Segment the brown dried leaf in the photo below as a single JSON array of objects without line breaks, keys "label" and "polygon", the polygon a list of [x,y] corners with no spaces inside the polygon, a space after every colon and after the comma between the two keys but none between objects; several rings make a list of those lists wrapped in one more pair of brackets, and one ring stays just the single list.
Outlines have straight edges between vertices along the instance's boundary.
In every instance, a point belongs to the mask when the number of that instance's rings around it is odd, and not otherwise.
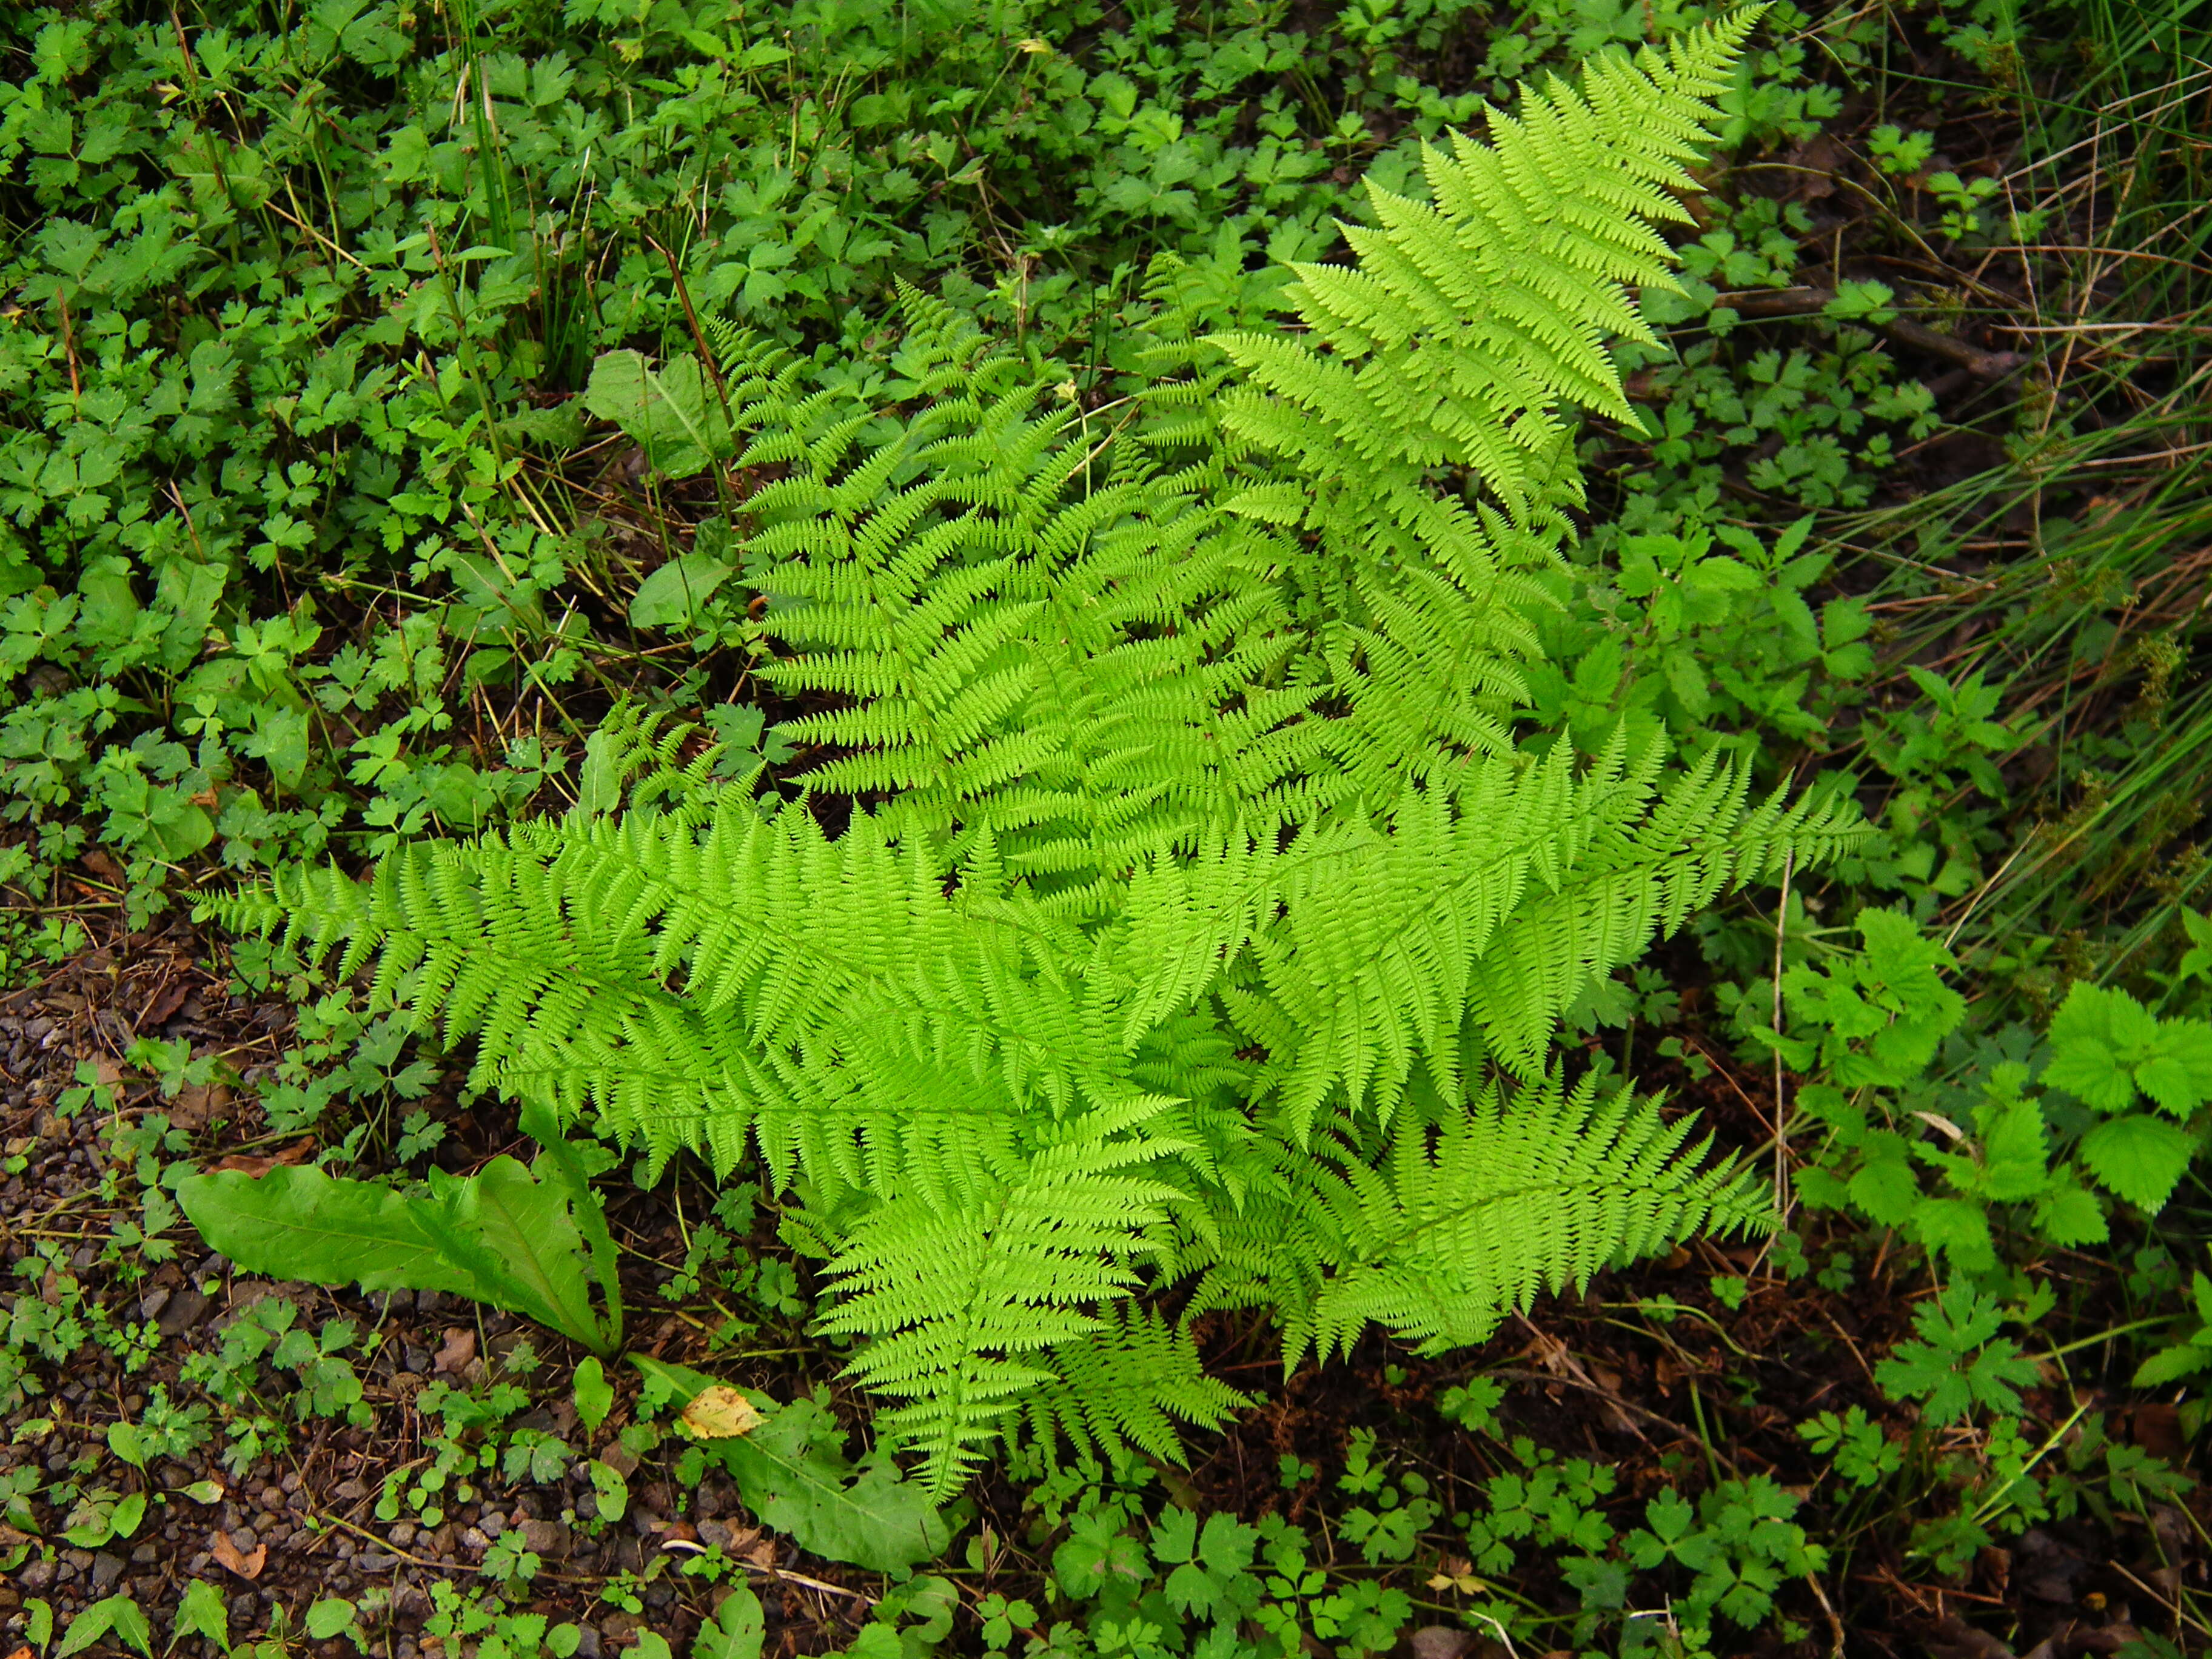
[{"label": "brown dried leaf", "polygon": [[165,1024],[178,1012],[189,995],[190,986],[185,979],[180,977],[172,980],[156,992],[135,1023],[141,1030],[156,1028]]},{"label": "brown dried leaf", "polygon": [[227,1085],[216,1084],[184,1087],[171,1105],[169,1114],[173,1126],[186,1130],[204,1127],[211,1120],[228,1115],[234,1096]]},{"label": "brown dried leaf", "polygon": [[438,1352],[434,1363],[434,1372],[456,1374],[463,1370],[477,1355],[477,1335],[473,1329],[464,1328],[450,1328],[446,1332],[443,1344]]},{"label": "brown dried leaf", "polygon": [[218,1530],[212,1535],[211,1553],[217,1563],[238,1576],[249,1581],[257,1579],[266,1565],[267,1545],[258,1543],[250,1553],[240,1553],[226,1533]]},{"label": "brown dried leaf", "polygon": [[313,1137],[307,1137],[271,1156],[231,1154],[209,1166],[211,1171],[239,1171],[258,1178],[279,1166],[296,1166],[303,1164],[313,1152],[315,1143]]}]

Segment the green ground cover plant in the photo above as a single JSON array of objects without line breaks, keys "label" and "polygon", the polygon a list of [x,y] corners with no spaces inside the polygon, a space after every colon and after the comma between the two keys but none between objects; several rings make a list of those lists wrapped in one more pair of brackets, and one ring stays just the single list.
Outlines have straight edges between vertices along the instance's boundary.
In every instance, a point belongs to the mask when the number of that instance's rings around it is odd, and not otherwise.
[{"label": "green ground cover plant", "polygon": [[[1516,230],[1442,241],[1550,175],[1453,146],[1498,103],[1540,134],[1577,125],[1549,70],[1602,108],[1609,52],[1682,52],[1720,13],[1672,3],[1065,6],[191,1],[8,11],[0,109],[0,963],[7,1282],[0,1298],[2,1616],[32,1651],[461,1652],[1208,1654],[1489,1652],[2195,1651],[2209,1637],[2201,1580],[2212,924],[2205,923],[2203,29],[2191,10],[1963,3],[1767,12],[1711,100],[1691,189],[1619,198],[1662,225],[1590,268],[1632,291],[1542,287]],[[181,941],[216,964],[188,1005],[295,1008],[283,1035],[183,1012],[158,968]],[[258,1557],[239,1528],[289,1472],[314,1520]],[[307,1258],[256,1226],[342,1203],[362,1230]],[[1543,1155],[1557,1183],[1489,1197],[1480,1173]],[[260,1296],[252,1269],[380,1287]],[[1436,1231],[1518,1203],[1513,1240]],[[398,1563],[349,1571],[337,1538]]]}]

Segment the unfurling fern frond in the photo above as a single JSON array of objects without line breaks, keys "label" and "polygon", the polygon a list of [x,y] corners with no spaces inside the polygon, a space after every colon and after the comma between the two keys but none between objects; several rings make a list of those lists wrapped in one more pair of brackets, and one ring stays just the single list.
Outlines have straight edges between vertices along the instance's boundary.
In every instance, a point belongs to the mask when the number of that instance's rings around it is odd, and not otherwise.
[{"label": "unfurling fern frond", "polygon": [[[1174,1457],[1179,1425],[1212,1425],[1241,1399],[1200,1370],[1188,1322],[1212,1305],[1271,1306],[1290,1357],[1343,1350],[1370,1323],[1429,1349],[1479,1340],[1508,1309],[1698,1229],[1759,1224],[1756,1184],[1644,1101],[1561,1085],[1550,1039],[1563,1007],[1726,888],[1826,857],[1856,832],[1846,812],[1768,797],[1713,756],[1680,772],[1621,743],[1579,769],[1562,741],[1540,760],[1517,742],[1544,583],[1577,498],[1568,420],[1580,408],[1626,414],[1607,342],[1648,337],[1626,290],[1665,282],[1664,223],[1748,22],[1741,17],[1633,60],[1607,59],[1425,161],[1429,204],[1377,192],[1350,266],[1301,266],[1296,298],[1308,331],[1156,341],[1177,378],[1107,410],[1078,405],[944,305],[909,291],[886,408],[736,330],[715,327],[721,381],[610,353],[590,398],[672,469],[730,465],[758,483],[729,526],[769,605],[762,678],[809,710],[784,727],[801,751],[788,799],[757,799],[674,732],[624,714],[592,740],[576,811],[460,845],[403,845],[365,883],[291,872],[220,914],[372,973],[374,997],[477,1045],[474,1078],[644,1147],[766,1172],[836,1291],[822,1328],[859,1340],[850,1374],[889,1402],[882,1424],[948,1492],[1006,1435]],[[1143,1300],[1195,1279],[1179,1319]]]}]

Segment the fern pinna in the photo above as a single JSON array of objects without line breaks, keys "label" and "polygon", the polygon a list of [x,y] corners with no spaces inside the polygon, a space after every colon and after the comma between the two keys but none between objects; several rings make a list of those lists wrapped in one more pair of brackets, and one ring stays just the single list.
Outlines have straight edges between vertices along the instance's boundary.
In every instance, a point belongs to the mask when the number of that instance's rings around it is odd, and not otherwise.
[{"label": "fern pinna", "polygon": [[[765,674],[821,708],[786,729],[816,759],[787,799],[677,769],[673,735],[618,724],[594,740],[602,769],[658,768],[653,786],[469,843],[405,846],[362,882],[307,872],[228,904],[228,917],[374,968],[376,995],[477,1044],[476,1080],[665,1156],[688,1147],[726,1176],[758,1162],[788,1199],[787,1236],[827,1261],[826,1331],[861,1340],[851,1366],[941,1493],[1012,1432],[1177,1455],[1177,1425],[1217,1423],[1240,1399],[1199,1366],[1190,1322],[1221,1307],[1271,1310],[1290,1362],[1344,1350],[1372,1324],[1428,1349],[1475,1341],[1534,1296],[1705,1228],[1762,1225],[1763,1190],[1644,1098],[1563,1083],[1550,1044],[1562,1008],[1723,889],[1828,855],[1852,830],[1839,812],[1765,798],[1714,757],[1675,773],[1620,743],[1584,767],[1515,740],[1536,609],[1579,494],[1571,412],[1628,413],[1606,338],[1649,337],[1625,286],[1668,283],[1661,239],[1750,20],[1745,15],[1527,94],[1520,115],[1426,155],[1427,203],[1376,191],[1351,264],[1298,269],[1298,330],[1179,338],[1171,307],[1154,341],[1162,375],[1115,406],[1088,410],[915,294],[885,408],[732,333],[711,398],[694,363],[653,374],[632,353],[603,359],[591,398],[676,471],[726,465],[773,472],[736,526],[780,649]],[[872,800],[826,835],[807,797]]]}]

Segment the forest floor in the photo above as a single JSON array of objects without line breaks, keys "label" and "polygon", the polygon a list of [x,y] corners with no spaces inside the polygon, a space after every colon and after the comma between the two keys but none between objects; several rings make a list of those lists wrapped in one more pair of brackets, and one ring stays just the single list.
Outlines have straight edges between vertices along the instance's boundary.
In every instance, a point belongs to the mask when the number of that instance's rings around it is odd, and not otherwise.
[{"label": "forest floor", "polygon": [[[1420,1659],[1534,1659],[1484,1607],[1511,1602],[1559,1652],[1699,1652],[1671,1610],[1692,1582],[1730,1573],[1747,1616],[1711,1632],[1711,1654],[2022,1659],[2206,1651],[2212,1544],[2201,1391],[2130,1388],[2144,1285],[2179,1306],[2187,1229],[2098,1254],[2045,1247],[2030,1263],[2065,1317],[1920,1360],[1972,1382],[2002,1346],[2008,1441],[1984,1423],[1914,1432],[1911,1464],[1889,1463],[1916,1415],[1879,1373],[1926,1332],[1936,1291],[1924,1253],[1835,1212],[1794,1211],[1785,1243],[1694,1243],[1513,1316],[1481,1347],[1425,1358],[1370,1337],[1348,1359],[1283,1370],[1266,1321],[1214,1315],[1200,1331],[1209,1370],[1255,1398],[1220,1434],[1193,1436],[1189,1468],[1145,1467],[1124,1509],[1100,1512],[1047,1471],[995,1466],[954,1510],[951,1550],[908,1585],[806,1553],[746,1510],[732,1483],[654,1420],[629,1366],[611,1367],[611,1406],[580,1414],[576,1349],[526,1322],[437,1292],[370,1294],[243,1276],[200,1243],[159,1192],[171,1163],[259,1170],[328,1153],[335,1129],[272,1129],[262,1097],[353,1066],[377,1127],[356,1174],[471,1170],[523,1146],[508,1110],[467,1097],[460,1063],[429,1054],[175,908],[132,932],[118,860],[84,836],[43,900],[20,907],[70,945],[0,996],[0,1283],[15,1292],[0,1350],[0,1626],[50,1659],[101,1644],[159,1652],[196,1583],[216,1587],[225,1625],[191,1632],[258,1659],[298,1651],[597,1659],[640,1641],[730,1659],[711,1620],[740,1583],[760,1597],[769,1654],[1073,1651],[1054,1617],[1152,1579],[1146,1553],[1068,1554],[1160,1502],[1254,1527],[1266,1553],[1297,1528],[1313,1579],[1252,1566],[1252,1596],[1309,1613],[1307,1650]],[[1877,598],[1882,642],[1914,637],[1940,670],[2017,623],[1977,611],[2017,562],[2063,586],[2039,541],[2044,500],[2002,471],[2014,412],[2069,395],[2031,261],[1935,247],[1870,202],[1869,156],[1893,111],[1862,88],[1795,146],[1771,146],[1728,180],[1734,200],[1763,202],[1786,260],[1748,231],[1705,269],[1711,298],[1793,349],[1850,285],[1878,282],[1927,302],[1875,321],[1895,405],[1932,414],[1933,435],[1904,443],[1855,526],[1961,496],[1928,591]],[[772,1206],[730,1204],[701,1167],[680,1158],[657,1184],[606,1182],[633,1350],[794,1401],[812,1394],[864,1444],[868,1413],[810,1327],[811,1280],[778,1242]],[[1713,994],[1722,974],[1679,939],[1662,957],[1665,1009],[1588,1037],[1735,1151],[1771,1147],[1794,1105],[1777,1072],[1747,1069]],[[2127,655],[2131,678],[2033,680],[2006,719],[2052,696],[2113,738],[2145,673],[2197,684],[2212,562],[2200,517],[2156,552],[2112,639],[2167,640],[2187,670]],[[636,489],[643,455],[617,441],[573,450],[565,465],[617,553],[650,563],[715,508],[708,484]],[[2047,823],[2085,825],[2064,733],[1998,756],[2019,809],[1961,836],[1992,868]],[[2006,175],[2022,149],[2017,123],[1963,94],[1912,176],[1917,203]],[[2183,347],[2112,368],[2098,344],[2066,358],[2093,434],[2195,383]],[[2192,823],[2188,799],[2096,869],[2051,863],[2027,904],[2144,890]],[[1730,498],[1798,511],[1756,466],[1816,467],[1820,447],[1774,424],[1711,451]],[[2183,474],[2167,457],[2081,477],[2067,497],[2090,530]],[[1622,1607],[1632,1582],[1609,1547],[1626,1536],[1674,1589]],[[489,754],[507,738],[486,702],[462,707],[455,737]],[[1101,1656],[1164,1654],[1126,1620],[1081,1638]],[[374,627],[380,589],[326,606],[332,637]],[[1678,1488],[1729,1497],[1658,1534]],[[1601,460],[1615,482],[1658,451],[1616,438]],[[1787,378],[1745,349],[1732,396]],[[1854,566],[1846,586],[1911,564],[1926,543]],[[1940,90],[1960,63],[1932,47],[1910,71]],[[1794,395],[1825,397],[1850,373],[1823,359]],[[2211,775],[2203,750],[2183,750],[2185,798]],[[1904,708],[1905,671],[1886,660],[1882,705]],[[618,632],[623,607],[600,596],[582,608]],[[2189,453],[2195,430],[2177,421],[2157,441]],[[938,1621],[917,1583],[957,1603]]]}]

